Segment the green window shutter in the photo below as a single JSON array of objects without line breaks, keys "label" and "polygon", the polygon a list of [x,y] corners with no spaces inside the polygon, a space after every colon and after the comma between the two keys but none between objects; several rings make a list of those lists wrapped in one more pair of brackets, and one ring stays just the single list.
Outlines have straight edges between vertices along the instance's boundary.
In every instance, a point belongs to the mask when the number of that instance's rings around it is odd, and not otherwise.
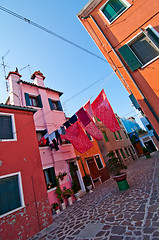
[{"label": "green window shutter", "polygon": [[118,139],[115,132],[113,132],[115,139],[118,140]]},{"label": "green window shutter", "polygon": [[30,106],[29,95],[28,93],[24,93],[25,96],[26,106]]},{"label": "green window shutter", "polygon": [[131,101],[136,109],[140,109],[140,106],[137,101],[133,94],[130,94],[129,97]]},{"label": "green window shutter", "polygon": [[43,106],[40,94],[37,96],[38,106],[38,107],[42,108]]},{"label": "green window shutter", "polygon": [[63,111],[62,106],[60,101],[57,101],[58,110]]},{"label": "green window shutter", "polygon": [[119,138],[122,139],[122,138],[119,131],[117,131],[118,133]]},{"label": "green window shutter", "polygon": [[130,156],[127,149],[125,147],[125,151],[128,157]]},{"label": "green window shutter", "polygon": [[141,67],[142,65],[142,63],[140,61],[128,45],[125,45],[120,48],[118,50],[121,55],[129,67],[130,67],[131,71],[133,71]]},{"label": "green window shutter", "polygon": [[147,30],[147,34],[158,48],[159,48],[159,37],[150,29],[152,28],[148,28]]},{"label": "green window shutter", "polygon": [[121,154],[122,154],[124,160],[126,158],[122,149],[120,149]]},{"label": "green window shutter", "polygon": [[54,105],[51,99],[49,97],[48,99],[51,111],[52,110],[56,109],[54,107]]},{"label": "green window shutter", "polygon": [[102,132],[104,138],[107,143],[109,141],[106,133],[104,132]]},{"label": "green window shutter", "polygon": [[103,11],[104,14],[111,23],[118,15],[124,11],[127,7],[121,0],[109,0],[106,4],[102,11]]}]

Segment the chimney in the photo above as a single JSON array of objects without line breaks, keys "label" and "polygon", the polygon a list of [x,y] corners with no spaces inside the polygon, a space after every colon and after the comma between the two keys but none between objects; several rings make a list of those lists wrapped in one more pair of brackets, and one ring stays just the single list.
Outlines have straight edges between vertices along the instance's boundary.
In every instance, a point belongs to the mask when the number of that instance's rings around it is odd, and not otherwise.
[{"label": "chimney", "polygon": [[37,86],[46,87],[44,85],[44,81],[45,77],[44,77],[43,73],[40,72],[40,71],[36,71],[32,74],[31,79],[32,79],[34,84],[39,85]]},{"label": "chimney", "polygon": [[10,101],[9,99],[9,104],[19,106],[21,105],[20,96],[20,87],[18,83],[19,79],[20,81],[21,75],[19,73],[17,67],[16,70],[13,72],[9,72],[7,77],[6,79],[8,80],[9,84],[9,95]]}]

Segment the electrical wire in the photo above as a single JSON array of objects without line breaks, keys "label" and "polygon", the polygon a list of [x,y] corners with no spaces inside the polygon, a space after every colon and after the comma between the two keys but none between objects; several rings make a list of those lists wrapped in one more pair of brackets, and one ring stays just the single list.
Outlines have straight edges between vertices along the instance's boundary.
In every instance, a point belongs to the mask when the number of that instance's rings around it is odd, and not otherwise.
[{"label": "electrical wire", "polygon": [[0,10],[1,10],[19,19],[28,23],[29,24],[33,25],[33,26],[38,28],[58,38],[61,40],[66,42],[82,50],[103,61],[108,63],[109,62],[105,59],[97,55],[81,46],[68,39],[67,39],[60,35],[36,23],[18,14],[12,11],[1,6],[0,5]]}]

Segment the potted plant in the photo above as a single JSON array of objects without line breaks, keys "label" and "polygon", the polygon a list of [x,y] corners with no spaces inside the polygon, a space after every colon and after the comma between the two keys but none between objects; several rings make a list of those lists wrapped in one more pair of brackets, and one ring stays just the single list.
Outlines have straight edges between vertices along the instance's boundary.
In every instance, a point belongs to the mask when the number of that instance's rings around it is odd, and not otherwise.
[{"label": "potted plant", "polygon": [[80,188],[79,183],[78,184],[77,180],[73,180],[72,183],[72,189],[77,200],[78,201],[82,200],[79,198],[80,191],[79,193]]},{"label": "potted plant", "polygon": [[83,178],[84,183],[86,188],[90,193],[94,191],[90,190],[92,189],[92,184],[91,179],[89,174],[85,173],[85,176]]},{"label": "potted plant", "polygon": [[56,213],[57,215],[60,211],[59,207],[59,203],[55,202],[52,204],[53,215],[54,214]]},{"label": "potted plant", "polygon": [[111,174],[113,175],[113,179],[117,182],[118,187],[120,191],[125,190],[126,190],[130,187],[129,186],[127,182],[126,177],[127,177],[126,172],[122,172],[122,170],[127,169],[127,166],[121,161],[116,157],[114,152],[111,152],[106,156],[110,158],[109,159],[107,163],[108,163],[108,169],[110,173]]},{"label": "potted plant", "polygon": [[68,202],[68,205],[72,205],[72,198],[71,197],[74,192],[73,191],[71,188],[66,189],[66,187],[64,187],[63,195],[65,199],[66,198]]},{"label": "potted plant", "polygon": [[61,182],[64,178],[65,175],[66,177],[67,173],[65,172],[62,173],[60,172],[59,171],[58,178],[60,178]]},{"label": "potted plant", "polygon": [[60,178],[56,177],[56,181],[57,185],[55,192],[57,195],[57,197],[59,201],[61,204],[61,208],[64,210],[66,208],[65,203],[63,199],[62,194],[63,194],[59,184],[59,179]]},{"label": "potted plant", "polygon": [[150,152],[146,147],[142,147],[143,152],[147,159],[150,158],[151,158]]}]

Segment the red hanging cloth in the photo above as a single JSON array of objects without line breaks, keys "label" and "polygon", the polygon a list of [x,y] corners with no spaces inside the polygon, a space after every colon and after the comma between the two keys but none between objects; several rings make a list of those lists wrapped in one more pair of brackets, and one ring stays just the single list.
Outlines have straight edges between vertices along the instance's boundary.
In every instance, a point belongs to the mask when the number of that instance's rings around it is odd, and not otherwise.
[{"label": "red hanging cloth", "polygon": [[119,124],[114,113],[112,108],[108,100],[104,91],[103,89],[97,97],[92,104],[91,104],[94,115],[102,121],[110,131],[114,132],[119,130],[120,128]]},{"label": "red hanging cloth", "polygon": [[101,140],[103,139],[103,135],[101,133],[98,129],[94,122],[93,121],[90,116],[87,112],[88,111],[85,111],[83,107],[75,114],[78,116],[78,120],[79,120],[82,126],[87,132],[88,133],[94,138],[97,140]]},{"label": "red hanging cloth", "polygon": [[69,127],[69,128],[65,130],[66,132],[66,134],[65,135],[61,135],[61,138],[64,139],[69,140],[78,152],[83,153],[87,151],[92,147],[93,147],[93,145],[91,141],[90,141],[83,130],[78,121],[76,122]]}]

